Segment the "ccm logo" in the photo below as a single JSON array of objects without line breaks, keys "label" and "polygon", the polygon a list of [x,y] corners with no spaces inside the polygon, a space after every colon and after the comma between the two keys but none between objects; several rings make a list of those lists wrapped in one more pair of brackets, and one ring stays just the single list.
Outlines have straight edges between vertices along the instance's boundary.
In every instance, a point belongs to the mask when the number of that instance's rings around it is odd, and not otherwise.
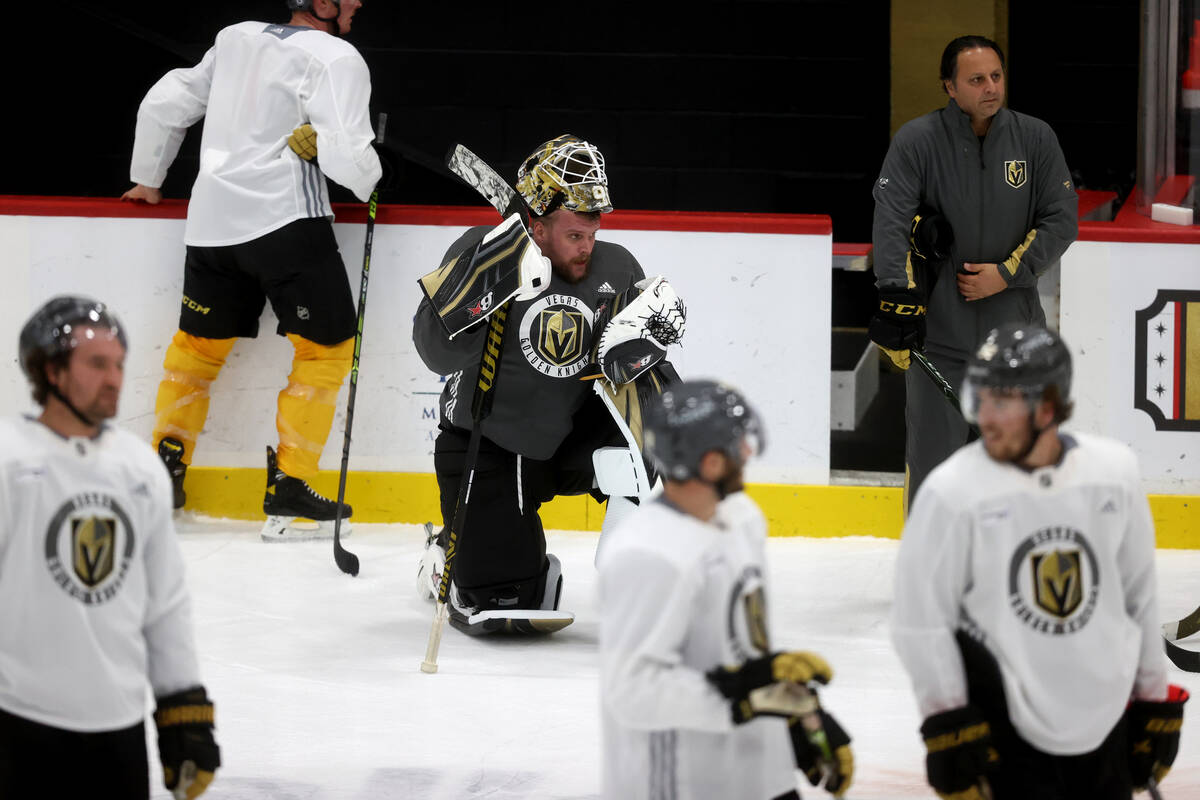
[{"label": "ccm logo", "polygon": [[926,314],[926,307],[922,305],[906,304],[900,304],[889,301],[880,301],[880,309],[882,312],[905,316],[917,316]]}]

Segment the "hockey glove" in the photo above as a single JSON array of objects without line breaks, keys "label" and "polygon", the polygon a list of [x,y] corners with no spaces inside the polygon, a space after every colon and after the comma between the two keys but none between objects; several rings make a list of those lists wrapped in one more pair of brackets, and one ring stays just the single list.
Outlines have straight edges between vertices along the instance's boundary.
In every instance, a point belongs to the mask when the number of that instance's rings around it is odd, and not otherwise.
[{"label": "hockey glove", "polygon": [[219,749],[213,737],[214,708],[202,686],[158,699],[154,719],[158,732],[158,745],[163,771],[164,784],[177,800],[194,800],[206,790],[220,764]]},{"label": "hockey glove", "polygon": [[814,680],[824,684],[832,680],[832,669],[822,657],[812,652],[796,651],[776,653],[750,660],[737,667],[722,666],[708,672],[706,676],[722,695],[732,701],[733,720],[737,723],[743,723],[760,714],[793,716],[813,711],[816,706],[814,698],[802,685]]},{"label": "hockey glove", "polygon": [[548,258],[544,257],[537,246],[527,232],[518,214],[513,214],[487,233],[480,244],[480,248],[494,241],[500,246],[506,248],[514,248],[518,287],[514,299],[518,301],[532,300],[542,293],[549,284],[551,277],[551,264]]},{"label": "hockey glove", "polygon": [[1190,695],[1186,689],[1172,684],[1168,689],[1167,699],[1159,702],[1134,701],[1128,711],[1128,736],[1131,749],[1129,763],[1133,786],[1138,790],[1146,790],[1150,776],[1160,783],[1170,770],[1178,751],[1183,715],[1183,707]]},{"label": "hockey glove", "polygon": [[287,140],[288,147],[298,156],[305,161],[311,161],[317,157],[317,135],[311,124],[305,123],[294,130]]},{"label": "hockey glove", "polygon": [[841,797],[852,784],[854,769],[854,758],[850,746],[851,739],[834,717],[822,708],[818,708],[814,713],[789,719],[789,728],[797,766],[805,774],[811,785],[819,787],[824,780],[824,788],[836,797]]},{"label": "hockey glove", "polygon": [[605,377],[615,386],[634,380],[665,357],[667,346],[680,342],[686,328],[686,308],[666,279],[661,276],[640,280],[634,287],[641,292],[611,318],[602,332],[597,347],[597,361]]},{"label": "hockey glove", "polygon": [[920,293],[912,289],[880,289],[878,306],[868,328],[869,336],[901,370],[909,367],[909,350],[913,348],[923,348],[926,328],[926,307]]},{"label": "hockey glove", "polygon": [[928,781],[937,794],[945,800],[983,800],[991,797],[985,774],[998,762],[998,756],[990,743],[990,725],[975,708],[969,705],[927,717],[920,729],[927,750],[926,763]]}]

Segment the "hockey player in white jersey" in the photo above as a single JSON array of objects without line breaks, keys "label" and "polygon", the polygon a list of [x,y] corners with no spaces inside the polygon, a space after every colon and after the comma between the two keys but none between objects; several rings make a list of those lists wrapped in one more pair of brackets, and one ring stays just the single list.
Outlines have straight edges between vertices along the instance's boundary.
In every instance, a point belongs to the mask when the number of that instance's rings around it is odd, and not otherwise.
[{"label": "hockey player in white jersey", "polygon": [[849,737],[817,701],[809,682],[827,683],[833,675],[828,663],[815,653],[774,651],[769,635],[765,553],[766,522],[757,505],[743,493],[742,466],[763,443],[758,421],[748,404],[731,387],[710,381],[687,381],[667,388],[644,416],[644,444],[665,478],[664,493],[617,525],[598,554],[603,738],[603,798],[626,800],[657,800],[664,798],[767,800],[798,797],[795,769],[798,765],[813,783],[840,797],[852,783],[853,761]]},{"label": "hockey player in white jersey", "polygon": [[[263,539],[273,541],[331,536],[339,505],[310,488],[334,417],[337,394],[351,366],[357,317],[344,265],[334,235],[326,178],[334,180],[365,201],[383,173],[369,119],[370,75],[358,50],[339,36],[348,32],[362,0],[286,0],[292,15],[288,25],[246,21],[223,29],[197,66],[169,71],[148,91],[139,108],[131,168],[134,185],[122,198],[154,204],[188,127],[204,117],[199,169],[188,208],[184,286],[178,330],[166,352],[152,440],[173,479],[175,507],[185,504],[184,478],[209,409],[209,391],[238,337],[255,337],[266,299],[279,319],[277,332],[291,341],[295,353],[288,384],[279,394],[276,418],[278,452],[268,446]],[[297,516],[321,522],[316,528],[292,525]],[[342,505],[341,518],[351,517],[350,505]]]},{"label": "hockey player in white jersey", "polygon": [[1134,454],[1123,443],[1058,428],[1070,415],[1071,358],[1059,336],[1038,325],[1013,324],[991,331],[968,365],[961,399],[965,417],[977,422],[982,436],[935,469],[921,488],[904,531],[897,564],[891,625],[894,645],[911,679],[923,723],[928,781],[941,797],[961,800],[1046,798],[1129,799],[1133,790],[1163,779],[1176,756],[1187,690],[1169,684],[1158,625],[1153,525]]},{"label": "hockey player in white jersey", "polygon": [[146,442],[107,424],[117,412],[126,348],[125,334],[116,318],[104,305],[88,298],[67,296],[51,299],[28,320],[19,336],[19,359],[42,415],[0,419],[0,797],[150,797],[144,722],[147,684],[157,698],[156,723],[165,784],[175,798],[195,798],[205,791],[221,761],[213,735],[213,707],[199,678],[184,565],[171,518],[171,486],[162,465]]}]

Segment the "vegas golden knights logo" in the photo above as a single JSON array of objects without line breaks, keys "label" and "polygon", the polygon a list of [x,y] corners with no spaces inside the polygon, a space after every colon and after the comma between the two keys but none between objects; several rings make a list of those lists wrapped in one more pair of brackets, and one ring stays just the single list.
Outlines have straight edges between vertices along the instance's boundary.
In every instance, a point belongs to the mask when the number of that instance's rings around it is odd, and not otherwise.
[{"label": "vegas golden knights logo", "polygon": [[72,533],[72,561],[75,574],[84,585],[90,588],[94,588],[106,579],[113,571],[114,563],[116,520],[112,518],[105,518],[90,516],[71,521]]},{"label": "vegas golden knights logo", "polygon": [[1081,575],[1081,559],[1079,550],[1062,551],[1056,550],[1035,555],[1030,560],[1033,583],[1033,597],[1037,605],[1046,612],[1060,618],[1067,618],[1080,606],[1083,597]]},{"label": "vegas golden knights logo", "polygon": [[1010,160],[1004,162],[1005,170],[1005,179],[1007,184],[1014,188],[1019,188],[1025,184],[1027,179],[1027,174],[1026,161],[1022,160]]},{"label": "vegas golden knights logo", "polygon": [[541,332],[539,347],[542,357],[555,366],[565,366],[580,357],[583,345],[583,315],[577,311],[560,308],[541,312],[539,322]]},{"label": "vegas golden knights logo", "polygon": [[1134,359],[1134,407],[1148,414],[1157,430],[1200,432],[1200,289],[1159,289],[1150,305],[1135,312]]}]

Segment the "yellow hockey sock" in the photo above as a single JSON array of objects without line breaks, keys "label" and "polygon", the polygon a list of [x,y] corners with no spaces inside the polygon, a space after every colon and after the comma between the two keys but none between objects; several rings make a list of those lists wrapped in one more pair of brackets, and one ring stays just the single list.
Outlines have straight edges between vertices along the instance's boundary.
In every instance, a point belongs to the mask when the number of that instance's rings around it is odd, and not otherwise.
[{"label": "yellow hockey sock", "polygon": [[197,437],[204,425],[208,413],[211,383],[217,376],[237,338],[211,339],[193,336],[180,330],[174,336],[164,358],[164,375],[159,387],[156,402],[156,420],[151,443],[156,447],[161,439],[168,437],[177,439],[184,445],[183,464],[190,464]]},{"label": "yellow hockey sock", "polygon": [[295,350],[292,370],[288,385],[278,396],[277,429],[279,434],[278,467],[287,475],[309,481],[317,476],[318,462],[331,428],[339,390],[351,367],[354,343],[353,338],[331,346],[317,344],[294,334],[287,334]]}]

